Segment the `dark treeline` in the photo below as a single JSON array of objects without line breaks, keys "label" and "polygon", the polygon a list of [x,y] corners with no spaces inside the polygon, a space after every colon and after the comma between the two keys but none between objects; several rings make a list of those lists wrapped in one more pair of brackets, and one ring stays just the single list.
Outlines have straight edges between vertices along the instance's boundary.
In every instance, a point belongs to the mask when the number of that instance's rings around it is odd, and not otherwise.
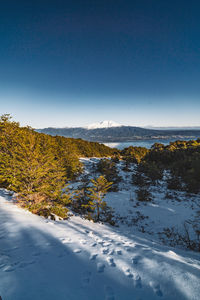
[{"label": "dark treeline", "polygon": [[123,157],[126,161],[130,161],[138,163],[137,172],[134,178],[134,183],[145,186],[146,185],[154,183],[163,178],[163,174],[164,170],[168,170],[167,184],[168,182],[168,188],[180,190],[184,190],[190,192],[196,193],[200,191],[200,139],[195,140],[171,142],[169,145],[164,145],[159,143],[155,143],[150,150],[140,147],[131,147],[127,148],[122,151]]}]

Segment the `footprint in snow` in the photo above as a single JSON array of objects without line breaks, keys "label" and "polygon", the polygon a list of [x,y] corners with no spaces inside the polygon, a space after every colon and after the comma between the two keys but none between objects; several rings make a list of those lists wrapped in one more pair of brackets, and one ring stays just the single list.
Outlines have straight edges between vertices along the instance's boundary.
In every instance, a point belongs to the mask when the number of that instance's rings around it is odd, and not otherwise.
[{"label": "footprint in snow", "polygon": [[132,273],[130,268],[126,268],[124,271],[125,276],[127,276],[129,278],[133,278],[133,273]]},{"label": "footprint in snow", "polygon": [[149,284],[153,290],[156,295],[162,297],[163,295],[163,294],[160,288],[160,285],[154,282],[150,282]]},{"label": "footprint in snow", "polygon": [[102,254],[108,254],[109,250],[109,248],[104,248],[101,250]]},{"label": "footprint in snow", "polygon": [[99,273],[103,273],[105,268],[105,264],[101,263],[98,263],[97,266],[97,272]]},{"label": "footprint in snow", "polygon": [[78,254],[79,253],[83,252],[81,251],[83,250],[76,248],[78,249],[74,249],[73,252]]},{"label": "footprint in snow", "polygon": [[103,238],[105,238],[105,239],[109,238],[109,235],[104,235]]},{"label": "footprint in snow", "polygon": [[118,255],[122,255],[122,251],[119,249],[117,249],[116,252]]},{"label": "footprint in snow", "polygon": [[100,239],[98,239],[97,242],[98,244],[103,245],[104,241]]},{"label": "footprint in snow", "polygon": [[112,257],[108,257],[107,259],[109,266],[113,267],[117,266],[116,265],[113,258]]},{"label": "footprint in snow", "polygon": [[110,255],[114,255],[114,249],[111,249],[108,254]]},{"label": "footprint in snow", "polygon": [[112,288],[113,287],[107,286],[105,286],[105,300],[115,300],[115,297],[114,292]]},{"label": "footprint in snow", "polygon": [[137,265],[139,261],[141,258],[140,256],[136,256],[132,258],[132,263],[136,265]]},{"label": "footprint in snow", "polygon": [[134,248],[129,246],[125,246],[125,250],[128,252],[132,252],[134,249]]},{"label": "footprint in snow", "polygon": [[85,271],[82,275],[82,280],[81,278],[82,286],[83,287],[87,287],[90,283],[92,273],[89,271]]},{"label": "footprint in snow", "polygon": [[102,246],[103,244],[103,247],[107,247],[111,245],[111,243],[109,242],[103,242]]},{"label": "footprint in snow", "polygon": [[96,254],[91,254],[90,259],[91,260],[96,260],[96,257],[99,255],[95,253]]},{"label": "footprint in snow", "polygon": [[142,288],[142,284],[141,277],[137,274],[138,275],[134,275],[134,280],[133,278],[134,284],[134,286],[137,288]]}]

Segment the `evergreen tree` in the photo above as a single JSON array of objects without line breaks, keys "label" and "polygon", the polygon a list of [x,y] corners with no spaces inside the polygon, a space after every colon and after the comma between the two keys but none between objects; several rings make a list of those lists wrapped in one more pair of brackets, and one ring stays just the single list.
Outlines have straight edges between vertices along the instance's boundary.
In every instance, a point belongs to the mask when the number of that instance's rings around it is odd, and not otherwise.
[{"label": "evergreen tree", "polygon": [[92,185],[93,186],[88,189],[91,193],[90,198],[91,199],[90,206],[95,208],[96,210],[97,215],[96,216],[97,221],[99,221],[100,217],[100,212],[106,207],[106,203],[103,200],[105,196],[112,184],[112,182],[108,182],[105,178],[104,176],[100,176],[95,180],[91,180]]}]

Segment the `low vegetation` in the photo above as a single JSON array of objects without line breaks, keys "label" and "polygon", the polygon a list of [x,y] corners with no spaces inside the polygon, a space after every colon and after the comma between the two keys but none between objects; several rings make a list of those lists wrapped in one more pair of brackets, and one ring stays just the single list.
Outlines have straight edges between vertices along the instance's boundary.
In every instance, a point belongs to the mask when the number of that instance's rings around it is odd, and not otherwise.
[{"label": "low vegetation", "polygon": [[106,180],[112,182],[112,187],[111,185],[110,191],[114,191],[117,192],[118,190],[118,185],[121,180],[121,178],[118,173],[118,168],[117,170],[116,164],[113,160],[105,159],[101,159],[97,165],[96,167],[96,171],[100,173],[101,175],[105,176]]},{"label": "low vegetation", "polygon": [[86,218],[95,222],[102,221],[110,223],[112,225],[114,225],[112,212],[110,206],[109,208],[104,199],[105,196],[112,186],[112,182],[108,182],[104,176],[100,176],[95,179],[88,180],[87,176],[81,180],[82,184],[74,191],[72,199],[70,206],[73,212],[80,214]]},{"label": "low vegetation", "polygon": [[150,150],[145,149],[138,147],[134,147],[137,148],[134,152],[132,147],[127,148],[122,151],[122,158],[127,162],[137,162],[137,168],[136,172],[133,176],[133,183],[141,186],[158,183],[163,177],[164,170],[167,175],[165,177],[169,189],[173,189],[182,190],[187,192],[196,193],[200,192],[200,139],[195,140],[187,141],[181,141],[171,142],[169,145],[165,146],[159,143],[155,143]]}]

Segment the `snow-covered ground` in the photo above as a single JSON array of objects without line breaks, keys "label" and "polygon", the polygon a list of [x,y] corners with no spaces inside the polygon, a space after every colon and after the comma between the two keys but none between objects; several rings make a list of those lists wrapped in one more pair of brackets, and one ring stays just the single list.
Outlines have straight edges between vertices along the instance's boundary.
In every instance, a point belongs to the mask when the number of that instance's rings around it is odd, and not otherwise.
[{"label": "snow-covered ground", "polygon": [[[123,171],[124,162],[120,161],[117,165],[118,170],[122,180],[119,184],[119,191],[115,192],[110,192],[106,195],[105,200],[109,206],[113,208],[113,213],[116,224],[121,228],[127,228],[133,232],[143,232],[143,235],[149,239],[153,238],[167,245],[173,245],[180,248],[187,248],[180,239],[179,241],[179,234],[184,238],[187,234],[185,231],[185,225],[189,233],[191,240],[196,240],[198,237],[195,232],[195,228],[200,230],[200,194],[191,194],[189,195],[183,192],[168,190],[164,181],[160,181],[157,185],[150,187],[152,201],[148,202],[138,202],[136,192],[138,187],[132,183],[132,178],[135,168],[134,163],[130,168],[130,172]],[[85,167],[85,173],[90,175],[91,179],[101,174],[94,173],[94,165],[98,163],[99,159],[97,158],[83,158],[81,160]]]},{"label": "snow-covered ground", "polygon": [[75,300],[125,300],[150,300],[155,299],[178,300],[185,299],[198,300],[200,293],[200,262],[198,254],[190,251],[179,250],[160,245],[157,241],[152,241],[140,232],[134,232],[133,228],[117,227],[94,223],[75,216],[66,221],[51,221],[32,214],[16,206],[6,191],[0,190],[0,294],[3,300]]}]

